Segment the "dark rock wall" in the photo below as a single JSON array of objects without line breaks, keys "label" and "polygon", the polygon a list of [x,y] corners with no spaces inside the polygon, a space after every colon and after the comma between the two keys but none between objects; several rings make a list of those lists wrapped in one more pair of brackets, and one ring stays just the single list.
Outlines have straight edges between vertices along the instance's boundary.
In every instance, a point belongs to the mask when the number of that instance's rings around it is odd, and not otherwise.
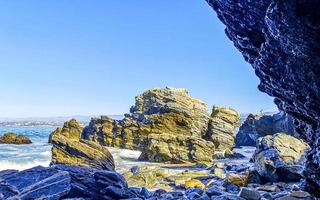
[{"label": "dark rock wall", "polygon": [[260,78],[261,82],[258,88],[271,96],[275,97],[275,102],[278,106],[280,110],[284,110],[295,118],[295,124],[302,138],[306,139],[312,147],[312,151],[309,154],[307,168],[305,173],[307,182],[310,190],[320,196],[320,155],[319,138],[320,92],[320,0],[241,0],[206,0],[209,4],[217,13],[219,18],[226,26],[226,34],[233,42],[235,46],[244,56],[245,60],[249,62],[253,67],[257,76]]}]

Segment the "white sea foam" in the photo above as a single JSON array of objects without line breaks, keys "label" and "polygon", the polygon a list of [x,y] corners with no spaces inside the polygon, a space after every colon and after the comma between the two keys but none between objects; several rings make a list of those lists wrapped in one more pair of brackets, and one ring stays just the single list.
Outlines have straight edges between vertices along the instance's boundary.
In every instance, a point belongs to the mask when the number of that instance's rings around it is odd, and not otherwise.
[{"label": "white sea foam", "polygon": [[12,169],[19,170],[19,171],[31,168],[37,166],[41,166],[48,167],[50,163],[50,160],[40,161],[31,161],[23,162],[11,161],[3,160],[5,161],[0,161],[0,171],[3,170]]}]

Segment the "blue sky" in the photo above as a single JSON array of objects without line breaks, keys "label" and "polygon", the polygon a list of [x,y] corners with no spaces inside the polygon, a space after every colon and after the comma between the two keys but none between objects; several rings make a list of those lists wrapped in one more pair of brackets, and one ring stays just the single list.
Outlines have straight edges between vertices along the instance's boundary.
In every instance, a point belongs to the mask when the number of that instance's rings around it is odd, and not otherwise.
[{"label": "blue sky", "polygon": [[0,117],[27,117],[114,114],[126,113],[134,102],[134,96],[149,88],[169,86],[188,88],[191,95],[207,102],[210,107],[214,104],[234,107],[241,112],[257,112],[262,109],[267,110],[276,110],[272,98],[258,91],[257,86],[259,82],[252,69],[245,61],[224,34],[224,27],[218,20],[215,14],[204,0],[199,1],[189,0],[165,0],[157,1],[143,0],[135,1],[93,0],[62,1],[50,0],[31,0],[25,1],[12,0],[8,1],[0,1],[0,102]]}]

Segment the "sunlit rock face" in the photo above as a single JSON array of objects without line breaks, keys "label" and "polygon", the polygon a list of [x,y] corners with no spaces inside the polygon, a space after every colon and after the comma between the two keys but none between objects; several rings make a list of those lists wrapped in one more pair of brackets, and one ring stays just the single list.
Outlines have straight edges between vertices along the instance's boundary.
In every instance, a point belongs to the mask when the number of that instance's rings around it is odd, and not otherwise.
[{"label": "sunlit rock face", "polygon": [[239,121],[239,116],[238,112],[230,108],[220,107],[215,106],[210,116],[207,105],[202,101],[191,96],[186,89],[166,87],[167,88],[155,88],[144,92],[136,97],[135,105],[130,109],[130,113],[126,114],[124,119],[116,121],[105,116],[97,118],[93,118],[88,126],[84,128],[82,135],[82,139],[99,143],[99,145],[138,150],[143,151],[139,160],[158,162],[183,163],[196,162],[211,162],[216,153],[220,155],[230,151],[234,145],[234,131]]},{"label": "sunlit rock face", "polygon": [[263,92],[275,97],[275,102],[281,110],[283,110],[295,117],[297,129],[302,138],[306,139],[312,147],[312,151],[309,154],[307,168],[305,172],[309,190],[320,196],[320,143],[319,145],[320,88],[320,0],[293,0],[289,1],[283,0],[274,1],[270,0],[258,0],[254,1],[248,0],[239,1],[235,0],[206,0],[209,4],[217,13],[219,18],[226,26],[226,34],[233,42],[236,47],[244,56],[245,60],[249,62],[253,67],[257,76],[260,78],[261,82],[258,88]]}]

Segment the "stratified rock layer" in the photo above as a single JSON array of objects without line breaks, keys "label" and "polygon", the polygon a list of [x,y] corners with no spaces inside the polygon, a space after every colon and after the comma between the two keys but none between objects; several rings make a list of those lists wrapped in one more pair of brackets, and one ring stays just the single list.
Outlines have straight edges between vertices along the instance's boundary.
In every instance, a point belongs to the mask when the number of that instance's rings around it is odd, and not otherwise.
[{"label": "stratified rock layer", "polygon": [[240,147],[241,146],[256,146],[258,141],[258,137],[263,137],[267,135],[273,135],[280,132],[284,132],[290,135],[294,135],[294,128],[293,121],[292,117],[287,114],[282,112],[272,115],[256,115],[250,114],[244,122],[239,129],[239,131],[236,136],[235,140],[236,146]]},{"label": "stratified rock layer", "polygon": [[282,181],[286,182],[295,181],[299,181],[302,177],[302,172],[304,167],[302,162],[305,162],[305,153],[309,150],[309,146],[302,140],[297,139],[289,135],[283,133],[279,133],[275,135],[270,135],[260,138],[259,141],[257,150],[254,156],[255,163],[255,167],[260,175],[261,176],[268,181],[273,182]]},{"label": "stratified rock layer", "polygon": [[205,138],[214,143],[218,151],[222,151],[227,149],[231,150],[234,146],[234,139],[235,129],[238,125],[240,118],[239,113],[233,109],[229,108],[214,106],[212,110],[212,113],[210,118],[208,130],[206,134]]},{"label": "stratified rock layer", "polygon": [[106,146],[142,150],[141,160],[145,160],[159,162],[184,163],[189,162],[211,162],[215,148],[221,149],[232,148],[234,144],[234,139],[233,135],[235,127],[239,119],[238,113],[232,109],[220,107],[215,107],[210,117],[206,104],[200,100],[191,97],[186,89],[177,89],[168,87],[163,89],[157,89],[148,90],[142,94],[137,96],[135,105],[131,108],[130,114],[126,114],[124,119],[119,122],[104,116],[92,119],[89,125],[84,130],[82,136],[84,140],[94,141]]},{"label": "stratified rock layer", "polygon": [[126,199],[130,197],[142,197],[137,193],[135,194],[128,186],[126,180],[118,173],[111,171],[103,171],[90,168],[62,165],[56,165],[48,168],[42,167],[37,167],[19,172],[12,170],[4,171],[0,172],[0,199],[17,199],[21,200],[38,199],[51,199],[49,200],[76,198],[82,198],[95,200],[102,199],[108,200],[119,199]]},{"label": "stratified rock layer", "polygon": [[297,130],[303,138],[307,140],[312,147],[312,151],[309,153],[307,166],[305,171],[306,179],[310,192],[320,196],[320,146],[319,142],[320,124],[320,39],[320,1],[295,0],[289,1],[259,0],[255,1],[247,0],[240,1],[226,0],[206,0],[209,4],[217,13],[219,18],[226,26],[226,34],[234,43],[237,48],[244,56],[246,60],[252,65],[261,81],[259,89],[274,97],[278,107],[293,116],[296,120]]},{"label": "stratified rock layer", "polygon": [[76,120],[72,119],[64,124],[63,128],[59,128],[50,135],[49,142],[53,144],[52,151],[52,159],[51,164],[66,164],[70,165],[91,167],[96,169],[115,170],[114,161],[112,156],[106,147],[102,146],[98,143],[92,141],[84,140],[80,139],[81,134],[83,129]]}]

